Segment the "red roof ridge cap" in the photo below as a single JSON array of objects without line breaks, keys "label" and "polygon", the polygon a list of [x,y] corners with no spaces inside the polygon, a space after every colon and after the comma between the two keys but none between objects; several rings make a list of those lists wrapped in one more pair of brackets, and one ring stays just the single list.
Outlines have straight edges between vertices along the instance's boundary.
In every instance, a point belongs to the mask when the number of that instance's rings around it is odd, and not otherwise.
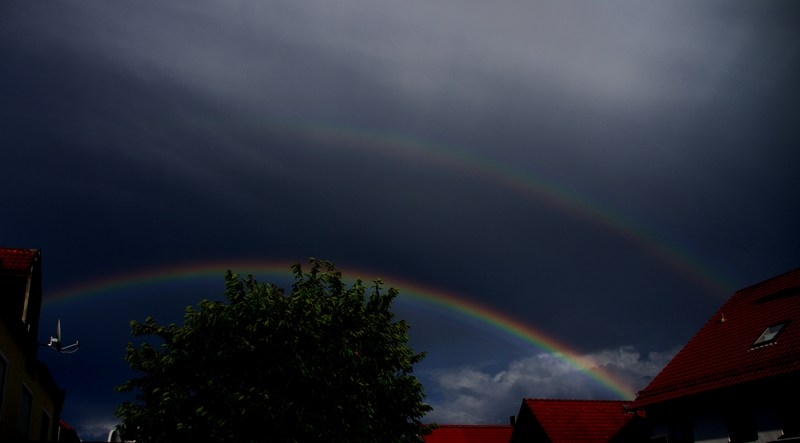
[{"label": "red roof ridge cap", "polygon": [[745,287],[735,291],[733,295],[740,294],[738,293],[746,292],[757,289],[760,286],[767,284],[776,284],[776,280],[782,279],[790,275],[795,273],[800,272],[800,268],[796,268],[782,273],[764,280],[758,282]]},{"label": "red roof ridge cap", "polygon": [[632,400],[594,399],[577,399],[573,398],[569,399],[540,398],[523,398],[523,401],[551,402],[575,402],[588,403],[586,402],[600,403],[604,402],[609,403],[631,403]]},{"label": "red roof ridge cap", "polygon": [[505,424],[438,424],[436,425],[438,428],[449,427],[470,427],[474,428],[481,427],[511,427],[511,425]]}]

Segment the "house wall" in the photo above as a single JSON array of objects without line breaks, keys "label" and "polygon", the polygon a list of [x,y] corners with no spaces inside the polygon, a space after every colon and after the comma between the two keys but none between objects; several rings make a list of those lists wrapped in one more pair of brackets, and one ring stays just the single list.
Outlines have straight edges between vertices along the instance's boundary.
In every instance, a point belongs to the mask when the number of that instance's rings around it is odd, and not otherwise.
[{"label": "house wall", "polygon": [[[48,440],[54,437],[53,430],[57,424],[58,416],[60,409],[59,400],[53,396],[59,394],[50,392],[47,386],[38,379],[36,371],[30,372],[31,365],[26,365],[26,352],[13,338],[5,323],[0,320],[0,357],[5,363],[6,368],[4,378],[0,384],[2,391],[0,395],[0,441],[17,441],[23,438],[31,440]],[[27,425],[27,436],[19,432],[21,406],[26,388],[31,395],[30,419]],[[43,412],[49,416],[49,423],[43,423]],[[48,426],[43,430],[43,424]]]},{"label": "house wall", "polygon": [[[652,423],[651,438],[655,439],[668,435],[671,442],[690,441],[697,443],[715,443],[746,442],[765,443],[774,441],[783,435],[783,429],[782,418],[786,416],[785,411],[777,404],[755,404],[744,401],[741,406],[728,414],[721,412],[724,405],[720,404],[693,405],[685,404],[683,408],[675,408],[670,414],[671,418],[666,420],[663,416]],[[681,422],[689,424],[691,431],[691,439],[680,440],[680,427],[675,424]],[[746,432],[742,434],[743,438],[737,440],[735,430],[731,430],[731,426],[740,426],[755,432]]]},{"label": "house wall", "polygon": [[[768,405],[750,405],[752,409],[745,412],[746,416],[738,418],[746,422],[752,420],[752,426],[756,434],[756,440],[741,440],[762,443],[773,441],[782,435],[781,424],[779,418],[779,411]],[[723,415],[717,412],[711,412],[693,417],[693,423],[695,442],[701,443],[729,443],[731,437],[726,419]],[[747,426],[751,425],[747,423],[738,423]]]},{"label": "house wall", "polygon": [[513,431],[509,443],[525,443],[536,442],[549,443],[550,440],[539,422],[534,416],[529,408],[523,404],[513,426]]},{"label": "house wall", "polygon": [[757,428],[759,436],[759,442],[769,442],[777,439],[783,435],[783,426],[781,422],[781,416],[784,415],[780,410],[771,406],[761,406],[756,412]]}]

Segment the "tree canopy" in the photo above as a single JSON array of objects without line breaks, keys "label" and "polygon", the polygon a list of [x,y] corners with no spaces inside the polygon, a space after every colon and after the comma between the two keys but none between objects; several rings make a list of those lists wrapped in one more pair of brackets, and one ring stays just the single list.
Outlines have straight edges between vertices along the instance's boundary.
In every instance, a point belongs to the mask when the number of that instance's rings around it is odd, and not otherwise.
[{"label": "tree canopy", "polygon": [[118,392],[135,392],[135,400],[123,402],[117,409],[123,438],[145,442],[209,441],[386,442],[418,441],[429,429],[419,421],[429,410],[421,383],[412,374],[413,366],[424,358],[424,353],[416,353],[408,346],[408,323],[396,320],[390,306],[399,293],[394,287],[384,291],[380,279],[368,286],[358,279],[348,287],[339,271],[329,262],[310,258],[308,273],[298,264],[292,266],[294,281],[289,294],[275,284],[257,282],[252,275],[244,279],[228,270],[225,276],[227,302],[203,300],[195,307],[186,307],[182,325],[159,325],[153,317],[131,322],[132,336],[147,338],[140,344],[127,344],[125,359],[140,375],[117,387]]}]

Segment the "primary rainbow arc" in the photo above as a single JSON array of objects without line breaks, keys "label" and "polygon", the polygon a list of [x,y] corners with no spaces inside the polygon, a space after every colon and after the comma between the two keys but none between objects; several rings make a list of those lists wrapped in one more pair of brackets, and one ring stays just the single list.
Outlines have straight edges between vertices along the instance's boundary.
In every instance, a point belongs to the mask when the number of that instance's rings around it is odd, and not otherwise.
[{"label": "primary rainbow arc", "polygon": [[[635,394],[630,386],[551,336],[504,313],[463,297],[408,280],[383,275],[382,280],[389,286],[397,287],[401,292],[396,302],[416,301],[457,314],[457,318],[473,321],[501,332],[505,335],[533,346],[540,350],[554,355],[600,384],[621,399],[632,400]],[[289,261],[232,261],[228,262],[197,263],[156,269],[150,269],[98,279],[81,285],[56,292],[46,297],[45,307],[54,308],[61,304],[102,296],[127,288],[172,281],[181,281],[222,275],[228,269],[241,274],[251,273],[258,276],[265,274],[272,276],[291,277]],[[346,277],[370,280],[380,276],[376,272],[338,267]]]}]

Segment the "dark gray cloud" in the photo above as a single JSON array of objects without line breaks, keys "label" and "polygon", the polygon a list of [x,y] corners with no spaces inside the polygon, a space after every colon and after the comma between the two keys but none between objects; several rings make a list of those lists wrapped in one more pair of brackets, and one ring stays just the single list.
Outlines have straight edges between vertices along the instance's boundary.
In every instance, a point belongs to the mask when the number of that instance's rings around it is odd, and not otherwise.
[{"label": "dark gray cloud", "polygon": [[[45,287],[49,292],[125,271],[224,258],[301,260],[309,256],[326,257],[343,266],[368,269],[424,284],[509,314],[587,355],[631,345],[643,354],[671,349],[688,339],[731,291],[798,266],[797,189],[800,50],[796,44],[800,12],[793,2],[515,2],[341,2],[69,2],[3,5],[0,19],[1,173],[5,187],[1,227],[7,246],[42,247],[45,258]],[[433,375],[477,367],[489,379],[519,360],[547,358],[491,329],[401,308],[412,323],[412,342],[431,356],[421,369],[437,404],[454,417],[468,410],[441,403],[451,395]],[[65,416],[91,425],[86,417],[119,400],[67,380],[71,394]],[[59,379],[68,378],[67,364],[94,366],[96,359],[118,359],[122,349],[110,341],[73,363],[51,362]],[[102,312],[78,303],[65,311],[86,326]],[[175,305],[136,305],[179,315],[189,298],[175,297]],[[94,331],[78,330],[87,344]],[[126,341],[124,323],[117,341]]]}]

